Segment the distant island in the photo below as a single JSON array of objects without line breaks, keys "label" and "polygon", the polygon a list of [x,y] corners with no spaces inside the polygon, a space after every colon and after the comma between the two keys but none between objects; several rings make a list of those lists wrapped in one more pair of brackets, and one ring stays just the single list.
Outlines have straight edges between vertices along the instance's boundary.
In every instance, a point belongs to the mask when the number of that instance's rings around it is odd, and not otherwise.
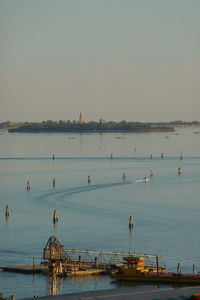
[{"label": "distant island", "polygon": [[82,122],[82,123],[75,121],[53,121],[44,121],[40,123],[36,122],[26,122],[21,124],[17,124],[8,128],[8,132],[26,132],[30,133],[51,132],[108,132],[162,132],[160,131],[169,132],[174,131],[174,128],[171,126],[167,126],[155,125],[146,123],[134,122],[125,122],[127,121],[115,122],[112,121],[106,122],[101,121],[99,122],[90,121],[92,122]]},{"label": "distant island", "polygon": [[188,126],[190,125],[195,126],[195,125],[199,126],[200,122],[196,121],[192,122],[174,121],[170,122],[148,123],[138,122],[130,122],[124,121],[116,122],[112,121],[106,122],[100,118],[99,122],[89,121],[91,122],[84,122],[82,119],[78,121],[54,121],[50,120],[39,122],[35,122],[13,123],[8,121],[0,124],[0,129],[6,129],[10,132],[24,132],[29,133],[52,132],[73,132],[71,133],[79,132],[77,133],[86,132],[171,132],[175,130],[174,127],[177,126]]}]

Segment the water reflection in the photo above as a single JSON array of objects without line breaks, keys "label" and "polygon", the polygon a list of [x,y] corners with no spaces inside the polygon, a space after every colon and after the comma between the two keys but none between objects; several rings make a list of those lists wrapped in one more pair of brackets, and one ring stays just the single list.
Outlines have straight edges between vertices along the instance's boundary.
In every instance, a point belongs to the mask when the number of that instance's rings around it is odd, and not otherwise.
[{"label": "water reflection", "polygon": [[134,249],[133,244],[133,239],[134,227],[129,227],[129,249]]},{"label": "water reflection", "polygon": [[55,232],[56,233],[58,226],[58,222],[53,222],[53,228]]},{"label": "water reflection", "polygon": [[132,235],[133,230],[134,232],[134,227],[130,227],[129,225],[129,235],[131,238]]},{"label": "water reflection", "polygon": [[62,285],[62,278],[59,277],[55,275],[51,274],[47,276],[47,282],[48,280],[47,288],[48,286],[47,295],[52,296],[57,295]]}]

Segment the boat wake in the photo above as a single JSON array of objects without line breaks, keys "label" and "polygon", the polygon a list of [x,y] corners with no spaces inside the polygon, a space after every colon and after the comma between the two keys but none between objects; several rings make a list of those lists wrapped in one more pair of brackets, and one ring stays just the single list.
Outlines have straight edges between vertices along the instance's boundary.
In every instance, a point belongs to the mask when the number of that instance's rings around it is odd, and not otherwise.
[{"label": "boat wake", "polygon": [[141,180],[130,181],[120,182],[107,183],[99,184],[92,184],[81,186],[77,186],[70,188],[68,187],[60,189],[56,189],[56,188],[37,197],[36,200],[41,201],[44,203],[47,199],[48,204],[50,202],[54,203],[56,199],[56,202],[62,202],[68,198],[69,198],[74,195],[87,192],[91,192],[97,190],[116,187],[123,186],[127,184],[131,184],[143,182],[147,182],[143,179]]}]

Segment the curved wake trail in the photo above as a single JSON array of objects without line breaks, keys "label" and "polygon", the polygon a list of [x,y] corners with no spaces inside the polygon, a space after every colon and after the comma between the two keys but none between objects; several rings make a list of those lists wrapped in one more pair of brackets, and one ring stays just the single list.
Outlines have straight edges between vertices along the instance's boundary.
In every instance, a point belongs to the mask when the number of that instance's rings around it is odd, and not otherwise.
[{"label": "curved wake trail", "polygon": [[90,192],[92,191],[99,190],[107,188],[116,187],[124,185],[129,184],[140,182],[142,181],[140,180],[136,181],[132,181],[120,182],[108,183],[91,185],[83,186],[79,186],[71,188],[64,188],[57,190],[55,189],[49,192],[43,194],[38,197],[37,196],[37,200],[43,201],[47,200],[48,202],[55,201],[55,199],[58,200],[62,201],[71,196],[74,195],[86,192]]},{"label": "curved wake trail", "polygon": [[81,186],[70,188],[66,188],[58,190],[55,189],[49,192],[43,194],[38,197],[37,196],[37,200],[42,200],[54,197],[55,198],[65,197],[66,198],[73,195],[81,193],[93,191],[95,190],[108,188],[118,186],[126,184],[122,182],[118,182],[116,183],[98,184],[85,186]]}]

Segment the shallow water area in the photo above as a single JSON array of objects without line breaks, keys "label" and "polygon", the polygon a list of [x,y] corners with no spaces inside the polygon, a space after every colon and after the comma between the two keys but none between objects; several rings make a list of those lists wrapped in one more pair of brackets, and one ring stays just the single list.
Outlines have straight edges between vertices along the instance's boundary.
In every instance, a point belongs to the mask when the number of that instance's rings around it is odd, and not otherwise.
[{"label": "shallow water area", "polygon": [[[175,132],[166,133],[98,134],[13,134],[5,132],[0,133],[0,208],[0,266],[31,264],[34,255],[36,263],[40,263],[45,245],[50,235],[55,235],[64,247],[70,249],[83,249],[115,251],[151,253],[163,255],[169,271],[176,271],[177,263],[181,263],[182,272],[192,272],[192,265],[196,264],[196,271],[200,271],[200,258],[199,254],[200,242],[199,236],[200,226],[199,218],[200,208],[199,198],[200,186],[200,135],[194,133],[197,128],[180,128]],[[70,293],[89,290],[114,288],[120,286],[108,277],[62,279],[52,283],[48,277],[43,275],[25,275],[0,271],[0,291],[5,296],[15,295],[17,299],[51,294],[53,289],[56,294]],[[53,210],[58,209],[59,219],[57,226],[53,226]],[[131,233],[128,227],[129,215],[134,216],[134,229]],[[154,176],[146,183],[136,181],[150,176],[151,169]],[[5,219],[5,208],[8,204],[10,211],[10,217]],[[122,178],[123,171],[127,177],[127,182],[123,183]],[[26,181],[30,181],[30,191],[26,190]],[[179,167],[184,171],[180,176],[176,173]],[[87,179],[90,174],[92,182],[88,185]],[[56,181],[55,188],[51,185],[54,177]],[[164,159],[160,157],[164,152]]]}]

